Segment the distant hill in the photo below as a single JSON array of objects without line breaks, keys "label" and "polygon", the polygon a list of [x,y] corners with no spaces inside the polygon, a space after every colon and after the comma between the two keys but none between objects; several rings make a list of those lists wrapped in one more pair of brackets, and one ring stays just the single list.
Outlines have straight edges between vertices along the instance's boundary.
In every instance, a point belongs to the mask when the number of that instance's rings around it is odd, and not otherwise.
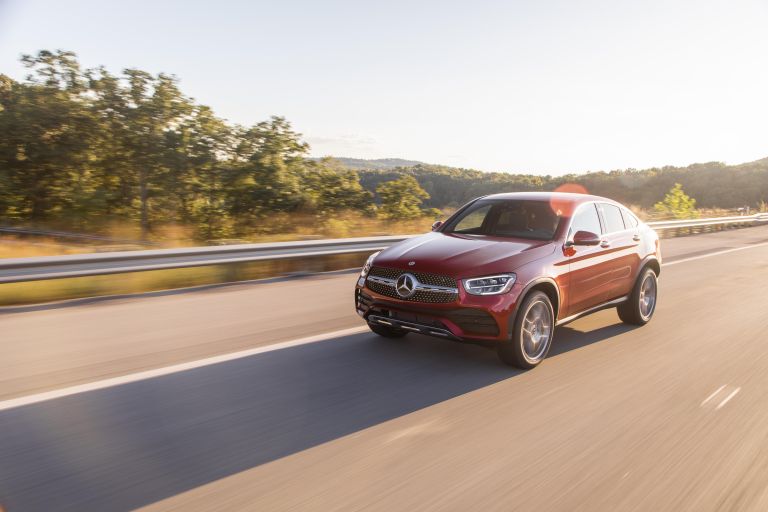
[{"label": "distant hill", "polygon": [[720,162],[697,163],[684,167],[667,166],[640,170],[634,169],[592,172],[557,176],[490,172],[428,164],[379,169],[357,169],[361,185],[373,193],[380,183],[396,179],[403,175],[412,175],[429,194],[430,198],[425,201],[425,206],[439,208],[459,206],[476,197],[499,192],[553,190],[565,184],[578,184],[591,193],[612,198],[640,208],[650,208],[664,197],[665,193],[677,183],[682,184],[685,192],[696,199],[698,208],[734,208],[748,205],[765,209],[768,205],[768,158],[731,166]]},{"label": "distant hill", "polygon": [[[422,164],[424,162],[395,158],[369,159],[364,159],[341,157],[331,157],[345,167],[356,170],[389,170],[401,167],[411,167]],[[320,158],[316,158],[313,160],[320,160]]]},{"label": "distant hill", "polygon": [[696,163],[685,167],[665,166],[640,170],[634,169],[574,173],[558,176],[492,172],[430,164],[398,158],[373,159],[369,160],[333,156],[339,165],[356,171],[363,188],[375,194],[378,184],[407,175],[412,175],[431,196],[423,202],[426,207],[442,208],[459,206],[476,197],[499,192],[553,190],[565,184],[579,184],[591,193],[612,198],[639,208],[651,209],[676,183],[681,183],[686,193],[695,198],[699,208],[734,208],[749,205],[756,208],[768,208],[768,158],[735,165],[727,165],[721,162]]}]

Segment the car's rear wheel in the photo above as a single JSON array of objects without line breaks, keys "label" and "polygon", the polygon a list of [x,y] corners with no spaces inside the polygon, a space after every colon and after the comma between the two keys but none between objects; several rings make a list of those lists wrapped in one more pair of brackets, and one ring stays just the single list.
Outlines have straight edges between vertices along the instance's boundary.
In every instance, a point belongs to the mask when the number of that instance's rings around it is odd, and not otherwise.
[{"label": "car's rear wheel", "polygon": [[646,267],[640,275],[628,300],[617,307],[617,311],[620,318],[623,322],[634,325],[644,325],[649,322],[655,311],[658,294],[658,279],[656,274],[653,269]]},{"label": "car's rear wheel", "polygon": [[390,338],[399,338],[405,336],[407,333],[407,331],[386,326],[382,325],[377,325],[369,323],[368,325],[372,332],[383,337]]},{"label": "car's rear wheel", "polygon": [[513,331],[510,340],[501,343],[498,347],[498,354],[502,361],[510,365],[524,369],[529,369],[538,365],[546,356],[550,348],[555,327],[554,312],[550,299],[544,292],[536,291],[525,297],[518,311],[513,327]]}]

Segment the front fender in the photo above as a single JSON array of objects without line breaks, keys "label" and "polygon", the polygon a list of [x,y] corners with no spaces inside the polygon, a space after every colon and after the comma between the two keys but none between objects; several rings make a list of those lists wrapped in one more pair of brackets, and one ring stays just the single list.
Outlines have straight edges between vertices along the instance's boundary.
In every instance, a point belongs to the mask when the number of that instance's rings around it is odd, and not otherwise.
[{"label": "front fender", "polygon": [[[555,323],[559,315],[561,303],[561,293],[556,281],[550,277],[538,277],[526,284],[520,293],[512,311],[508,318],[507,325],[507,336],[511,338],[515,322],[521,302],[530,291],[537,286],[544,284],[548,290],[553,292],[555,300],[553,302],[553,306],[555,313]],[[551,295],[550,300],[553,298]]]}]

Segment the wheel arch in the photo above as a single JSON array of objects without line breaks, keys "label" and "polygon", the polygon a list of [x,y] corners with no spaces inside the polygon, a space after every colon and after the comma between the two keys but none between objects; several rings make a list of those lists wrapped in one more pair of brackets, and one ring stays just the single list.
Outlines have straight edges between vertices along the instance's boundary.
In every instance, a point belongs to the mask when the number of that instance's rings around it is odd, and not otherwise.
[{"label": "wheel arch", "polygon": [[509,317],[508,323],[508,336],[511,336],[520,305],[530,293],[537,291],[541,291],[547,295],[551,302],[554,312],[554,321],[557,322],[561,304],[561,296],[559,288],[555,280],[548,277],[540,277],[532,281],[525,286],[519,295],[512,313]]},{"label": "wheel arch", "polygon": [[650,267],[655,272],[658,277],[661,271],[661,267],[660,263],[656,257],[651,255],[643,259],[639,267],[638,278],[645,268]]}]

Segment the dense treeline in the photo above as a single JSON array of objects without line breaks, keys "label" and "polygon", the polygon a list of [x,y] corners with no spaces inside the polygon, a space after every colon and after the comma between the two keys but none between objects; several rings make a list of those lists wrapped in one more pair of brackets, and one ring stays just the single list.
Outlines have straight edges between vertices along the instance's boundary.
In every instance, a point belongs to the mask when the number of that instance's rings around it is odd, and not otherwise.
[{"label": "dense treeline", "polygon": [[555,177],[501,173],[496,171],[492,173],[425,164],[388,170],[358,170],[363,188],[372,190],[380,183],[405,174],[415,177],[424,189],[431,197],[425,201],[425,205],[438,208],[460,205],[473,198],[483,195],[505,191],[554,190],[566,184],[579,184],[590,193],[608,197],[644,209],[650,208],[677,184],[681,184],[686,193],[695,198],[700,208],[733,208],[747,206],[758,208],[768,203],[768,158],[753,162],[730,166],[717,162],[680,167],[667,166],[660,168],[576,174]]},{"label": "dense treeline", "polygon": [[118,77],[103,68],[83,70],[72,53],[40,51],[37,55],[22,58],[30,72],[25,82],[18,82],[0,74],[0,216],[3,220],[58,224],[91,229],[109,219],[131,220],[140,224],[145,235],[155,223],[172,222],[195,225],[201,239],[234,234],[268,223],[270,213],[304,211],[318,214],[347,209],[367,211],[372,204],[372,194],[361,188],[357,174],[327,159],[318,161],[307,158],[309,148],[284,118],[275,117],[250,127],[233,126],[216,117],[212,110],[183,95],[174,76],[127,69]]},{"label": "dense treeline", "polygon": [[348,210],[388,221],[438,215],[434,208],[455,207],[477,196],[503,191],[552,190],[566,183],[580,183],[587,191],[648,209],[677,183],[703,207],[765,206],[768,196],[768,159],[736,166],[713,163],[639,170],[600,172],[557,177],[484,172],[423,164],[391,169],[352,170],[331,159],[309,159],[309,147],[284,118],[274,117],[251,126],[231,125],[182,93],[176,77],[129,69],[116,76],[104,68],[82,69],[73,53],[44,51],[21,58],[30,74],[21,82],[0,74],[0,223],[26,223],[95,231],[112,220],[135,223],[148,235],[155,226],[172,223],[194,227],[197,239],[247,235],[281,228],[276,219],[301,213],[322,222]]}]

